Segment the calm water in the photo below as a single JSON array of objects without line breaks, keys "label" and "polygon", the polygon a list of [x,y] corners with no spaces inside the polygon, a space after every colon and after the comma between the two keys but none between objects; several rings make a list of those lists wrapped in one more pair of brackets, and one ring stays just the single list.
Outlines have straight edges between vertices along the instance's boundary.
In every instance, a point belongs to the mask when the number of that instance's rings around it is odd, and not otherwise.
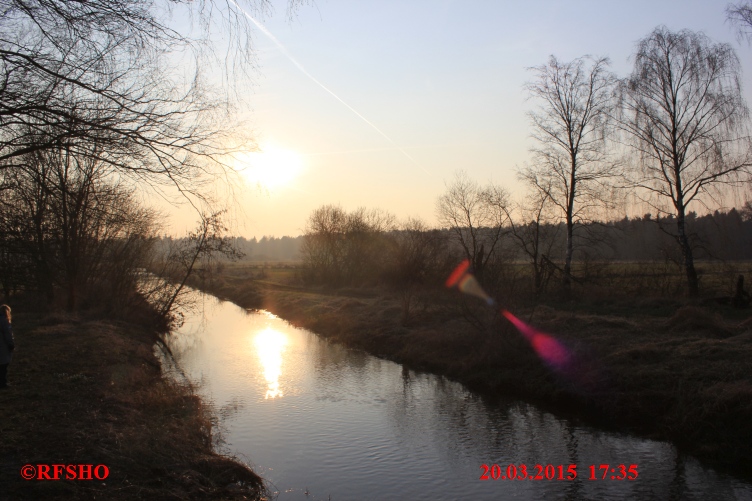
[{"label": "calm water", "polygon": [[[390,500],[531,499],[752,499],[752,485],[705,468],[692,458],[678,455],[672,445],[575,425],[521,401],[486,399],[445,378],[404,370],[403,366],[326,342],[310,332],[292,327],[270,313],[249,313],[231,303],[201,295],[200,311],[188,317],[184,326],[168,340],[185,375],[200,386],[200,395],[217,406],[224,449],[248,462],[269,482],[280,500]],[[576,480],[480,480],[482,464],[527,464],[530,473],[535,473],[534,464],[564,465],[577,464]],[[639,477],[634,481],[601,480],[589,480],[589,464],[638,465]]]}]

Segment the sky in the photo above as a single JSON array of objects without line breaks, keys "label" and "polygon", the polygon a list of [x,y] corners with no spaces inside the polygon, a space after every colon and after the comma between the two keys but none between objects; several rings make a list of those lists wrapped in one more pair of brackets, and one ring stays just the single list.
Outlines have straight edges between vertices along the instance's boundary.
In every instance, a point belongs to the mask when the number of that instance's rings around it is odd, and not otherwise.
[{"label": "sky", "polygon": [[[657,26],[702,31],[714,41],[732,43],[742,63],[745,99],[752,104],[752,47],[738,40],[725,17],[725,2],[681,0],[622,1],[600,0],[536,1],[318,0],[300,7],[291,21],[286,15],[286,2],[273,1],[273,12],[255,17],[265,30],[254,27],[253,42],[256,66],[243,96],[240,114],[263,152],[244,154],[238,163],[245,185],[231,209],[234,233],[248,237],[300,235],[312,210],[326,204],[340,205],[348,211],[361,207],[386,209],[401,220],[414,216],[436,226],[435,203],[457,171],[462,170],[477,182],[496,182],[518,197],[526,189],[516,180],[516,172],[529,158],[531,128],[526,113],[534,108],[523,87],[533,77],[528,68],[544,64],[552,54],[564,62],[587,54],[610,57],[616,76],[623,77],[630,73],[635,44]],[[194,225],[195,216],[184,208],[168,209],[173,230],[178,234]]]}]

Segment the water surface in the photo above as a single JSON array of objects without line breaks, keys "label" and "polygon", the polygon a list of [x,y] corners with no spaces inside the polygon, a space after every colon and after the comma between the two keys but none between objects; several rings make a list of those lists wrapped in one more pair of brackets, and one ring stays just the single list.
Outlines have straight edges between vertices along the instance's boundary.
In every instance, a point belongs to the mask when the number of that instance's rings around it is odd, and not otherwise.
[{"label": "water surface", "polygon": [[[578,425],[520,401],[485,398],[443,377],[410,371],[395,363],[332,344],[305,330],[295,328],[267,312],[247,312],[234,304],[198,293],[200,308],[167,340],[184,374],[199,386],[200,395],[217,406],[223,450],[250,463],[270,484],[280,500],[359,500],[560,499],[752,499],[752,484],[715,472],[689,457],[679,455],[672,445]],[[568,467],[575,463],[578,477],[573,480],[480,480],[483,464],[499,464],[505,477],[507,464],[526,464],[529,472],[534,474],[536,464]],[[598,465],[637,465],[638,478],[633,481],[612,479],[610,470],[603,480]],[[598,480],[590,480],[589,465],[595,465]]]}]

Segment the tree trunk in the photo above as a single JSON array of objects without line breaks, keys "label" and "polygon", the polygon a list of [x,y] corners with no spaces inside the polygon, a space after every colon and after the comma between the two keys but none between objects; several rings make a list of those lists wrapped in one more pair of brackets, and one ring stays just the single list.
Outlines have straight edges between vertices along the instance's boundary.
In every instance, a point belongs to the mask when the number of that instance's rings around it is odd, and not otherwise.
[{"label": "tree trunk", "polygon": [[577,167],[577,154],[572,143],[570,135],[570,149],[571,161],[569,185],[569,191],[567,203],[566,220],[567,239],[566,244],[566,251],[563,283],[566,295],[569,295],[571,287],[571,265],[573,254],[573,221],[574,207],[577,179],[576,175]]},{"label": "tree trunk", "polygon": [[684,265],[687,278],[688,288],[688,293],[690,297],[697,297],[699,294],[699,287],[697,274],[695,269],[692,251],[690,243],[686,233],[685,220],[685,214],[684,207],[679,206],[678,212],[677,224],[678,230],[678,237],[681,248]]},{"label": "tree trunk", "polygon": [[42,227],[41,216],[34,217],[35,231],[35,247],[34,251],[36,255],[35,270],[39,289],[44,292],[47,306],[52,306],[54,302],[54,283],[51,268],[49,264],[49,258],[44,238],[44,231]]},{"label": "tree trunk", "polygon": [[43,292],[45,297],[46,303],[48,307],[53,306],[55,298],[54,286],[52,274],[49,268],[45,262],[38,262],[36,271],[39,290]]},{"label": "tree trunk", "polygon": [[77,305],[77,301],[76,286],[74,283],[70,283],[68,287],[67,303],[67,307],[69,311],[75,311]]},{"label": "tree trunk", "polygon": [[567,215],[567,220],[566,224],[567,228],[566,254],[565,259],[563,283],[564,287],[568,291],[571,285],[571,265],[573,254],[573,223],[570,215]]},{"label": "tree trunk", "polygon": [[542,257],[539,264],[537,260],[533,262],[534,276],[534,298],[537,299],[540,295],[542,287],[542,273],[544,263]]},{"label": "tree trunk", "polygon": [[485,252],[484,245],[485,244],[481,243],[480,248],[473,258],[472,262],[474,274],[478,280],[481,284],[483,280],[485,261],[484,263]]},{"label": "tree trunk", "polygon": [[541,217],[539,211],[537,219],[533,221],[534,227],[532,251],[532,263],[534,274],[534,297],[537,301],[541,294],[543,285],[543,276],[546,264],[545,260],[546,256],[540,254],[541,238],[541,225],[540,221]]}]

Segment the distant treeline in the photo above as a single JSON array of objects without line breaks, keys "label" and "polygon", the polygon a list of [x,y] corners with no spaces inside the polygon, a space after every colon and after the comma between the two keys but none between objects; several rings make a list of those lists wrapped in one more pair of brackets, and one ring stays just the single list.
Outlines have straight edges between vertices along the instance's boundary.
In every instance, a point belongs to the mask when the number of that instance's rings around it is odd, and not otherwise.
[{"label": "distant treeline", "polygon": [[[233,247],[242,260],[262,263],[289,262],[301,261],[300,250],[303,240],[302,236],[294,237],[286,236],[279,238],[271,236],[264,236],[260,239],[240,237],[225,237],[226,242]],[[157,248],[164,252],[171,244],[185,240],[182,238],[176,238],[169,236],[161,236]],[[225,261],[230,258],[219,256],[218,261]],[[238,260],[234,256],[231,260]]]},{"label": "distant treeline", "polygon": [[[581,260],[596,259],[622,261],[669,261],[679,264],[681,260],[680,249],[676,244],[675,218],[671,215],[658,218],[646,213],[643,217],[626,218],[616,221],[591,223],[584,225],[579,237],[575,237],[576,246],[575,257]],[[701,216],[693,212],[687,214],[689,236],[698,259],[707,260],[730,261],[752,260],[752,210],[749,206],[741,210],[733,208],[728,211],[719,211]],[[556,260],[562,259],[562,253],[558,250],[563,248],[563,223],[558,223],[551,232],[557,236],[549,258]]]},{"label": "distant treeline", "polygon": [[300,260],[300,256],[299,251],[302,244],[302,236],[295,237],[285,236],[280,238],[264,236],[260,239],[254,238],[248,239],[241,237],[233,238],[231,240],[236,249],[245,255],[244,259],[254,261],[264,262],[269,261],[296,261]]},{"label": "distant treeline", "polygon": [[[733,208],[726,212],[719,211],[699,217],[695,212],[689,212],[686,217],[690,238],[698,258],[727,261],[752,260],[752,207],[749,202],[740,210]],[[680,250],[676,245],[675,226],[675,218],[670,216],[657,219],[647,214],[641,218],[625,219],[605,224],[608,238],[600,248],[606,257],[613,259],[641,261],[665,259],[677,262],[681,261]]]},{"label": "distant treeline", "polygon": [[[580,258],[597,258],[609,260],[638,261],[680,260],[672,231],[675,225],[673,216],[657,219],[649,213],[641,217],[628,218],[604,223],[592,223],[588,225],[591,232],[597,232],[598,239],[582,237],[577,253]],[[744,208],[719,211],[701,216],[691,211],[687,216],[691,235],[700,259],[729,260],[752,260],[752,209],[749,205]],[[301,249],[305,236],[284,236],[280,238],[272,236],[264,236],[260,239],[240,237],[230,239],[235,248],[244,254],[244,260],[259,262],[293,262],[303,260]],[[561,245],[552,247],[563,248],[563,222],[556,225],[549,225],[548,231],[558,236]],[[502,247],[507,248],[512,252],[515,246],[512,235],[508,233],[503,236]],[[423,230],[448,239],[449,229],[437,230]],[[562,259],[561,252],[553,251],[548,257],[554,260]],[[389,232],[396,236],[409,230],[396,229]]]},{"label": "distant treeline", "polygon": [[[463,227],[432,229],[416,219],[398,225],[394,217],[382,211],[361,209],[349,213],[337,206],[324,206],[311,213],[306,233],[303,237],[246,241],[249,249],[256,249],[264,241],[264,249],[285,248],[285,254],[264,253],[267,260],[283,261],[297,248],[302,262],[301,279],[310,284],[337,286],[357,286],[382,284],[396,286],[440,285],[455,265],[462,259],[468,258],[487,288],[498,291],[514,288],[539,293],[562,277],[566,235],[564,222],[513,224],[509,221],[498,227]],[[592,282],[606,264],[652,263],[651,273],[674,277],[671,287],[680,287],[682,259],[676,239],[674,218],[670,215],[659,218],[647,215],[615,221],[582,223],[575,229],[574,280],[580,283]],[[699,259],[720,263],[752,260],[752,207],[748,202],[741,210],[718,211],[701,216],[691,212],[687,216],[689,236]],[[249,253],[245,258],[257,260],[259,254]],[[649,267],[636,268],[647,273]]]}]

